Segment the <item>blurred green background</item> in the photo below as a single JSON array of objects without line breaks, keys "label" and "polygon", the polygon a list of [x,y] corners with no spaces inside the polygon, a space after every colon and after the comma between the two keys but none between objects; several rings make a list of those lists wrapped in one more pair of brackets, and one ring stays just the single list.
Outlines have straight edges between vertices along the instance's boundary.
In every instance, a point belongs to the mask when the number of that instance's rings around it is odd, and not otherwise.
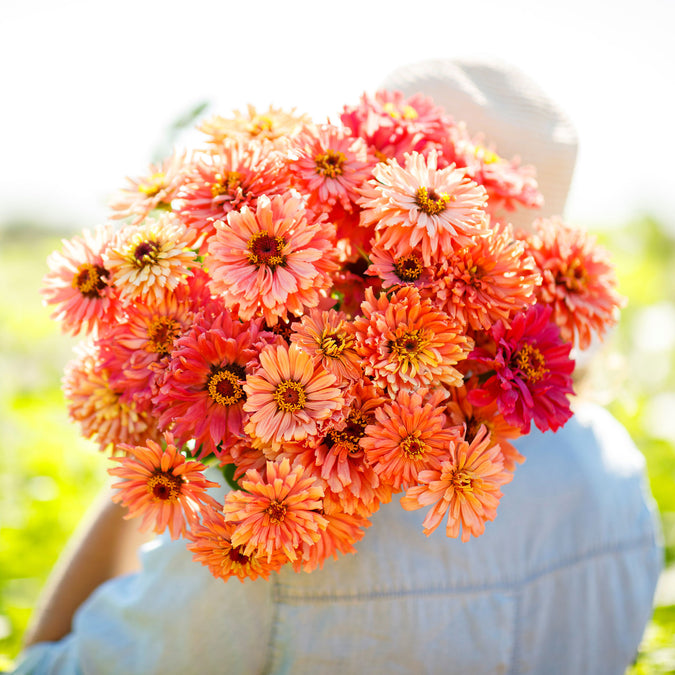
[{"label": "blurred green background", "polygon": [[[80,438],[78,428],[69,422],[60,388],[61,374],[75,341],[62,335],[41,304],[39,292],[47,255],[60,245],[60,235],[26,222],[0,230],[0,428],[3,432],[0,447],[0,671],[8,667],[20,649],[21,638],[47,576],[58,555],[105,479],[106,460],[98,454],[95,445]],[[595,365],[589,381],[593,394],[622,421],[646,456],[652,491],[659,507],[665,539],[666,570],[658,589],[656,610],[644,638],[637,662],[630,670],[631,675],[647,673],[675,673],[675,302],[675,236],[656,220],[647,217],[595,234],[612,253],[620,278],[620,291],[630,299],[620,324]],[[64,231],[62,236],[69,237],[76,233]]]}]

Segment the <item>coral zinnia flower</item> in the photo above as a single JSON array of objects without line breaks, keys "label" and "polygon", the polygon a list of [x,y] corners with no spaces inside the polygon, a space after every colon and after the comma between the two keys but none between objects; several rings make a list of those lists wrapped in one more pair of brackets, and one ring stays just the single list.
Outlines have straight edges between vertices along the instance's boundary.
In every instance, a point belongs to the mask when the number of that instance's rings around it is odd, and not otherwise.
[{"label": "coral zinnia flower", "polygon": [[353,330],[344,313],[333,310],[326,311],[310,310],[310,314],[305,314],[300,321],[293,324],[293,332],[291,336],[291,341],[299,346],[338,378],[338,382],[345,380],[358,380],[361,376],[361,363],[355,349]]},{"label": "coral zinnia flower", "polygon": [[483,534],[486,520],[494,520],[498,504],[502,495],[500,487],[512,480],[513,474],[504,470],[498,446],[489,446],[489,436],[483,427],[471,443],[460,441],[453,446],[451,459],[443,462],[440,468],[421,471],[417,477],[421,484],[409,488],[400,503],[407,510],[414,510],[433,504],[432,508],[423,521],[424,533],[428,536],[436,529],[448,511],[447,536],[458,537],[461,529],[461,540],[467,542],[472,534],[475,538]]},{"label": "coral zinnia flower", "polygon": [[402,168],[395,159],[380,163],[374,169],[374,179],[361,189],[363,196],[358,203],[362,205],[361,222],[365,227],[374,224],[379,246],[386,249],[392,249],[398,257],[418,249],[426,265],[435,256],[448,254],[472,243],[471,236],[481,236],[487,196],[485,190],[467,177],[464,170],[457,169],[452,165],[444,169],[437,169],[437,156],[433,152],[426,158],[417,152],[406,156],[405,164]]},{"label": "coral zinnia flower", "polygon": [[230,577],[237,576],[242,583],[248,578],[254,580],[260,576],[267,580],[271,572],[278,571],[288,560],[282,552],[278,552],[268,561],[266,556],[261,555],[254,551],[246,556],[243,546],[233,546],[231,540],[235,527],[233,523],[227,522],[221,513],[212,509],[203,509],[202,514],[202,523],[193,525],[189,535],[191,540],[186,547],[194,554],[192,559],[208,567],[214,577],[227,581]]},{"label": "coral zinnia flower", "polygon": [[120,443],[142,443],[148,438],[156,439],[160,437],[155,418],[148,407],[133,401],[126,401],[122,391],[111,384],[109,371],[103,367],[100,353],[93,344],[83,343],[77,350],[78,356],[66,366],[63,381],[63,388],[70,418],[80,424],[83,437],[94,439],[99,445],[101,451]]},{"label": "coral zinnia flower", "polygon": [[195,254],[188,247],[186,230],[176,217],[168,213],[162,215],[156,220],[148,219],[139,226],[129,225],[120,230],[105,255],[106,263],[111,272],[113,281],[119,289],[121,302],[127,303],[138,297],[142,299],[153,297],[159,303],[165,290],[174,290],[190,273],[190,267],[195,264]]},{"label": "coral zinnia flower", "polygon": [[158,165],[152,164],[145,175],[137,179],[127,178],[127,187],[123,188],[118,195],[110,205],[114,212],[112,217],[116,219],[136,216],[132,222],[138,225],[153,209],[171,209],[171,203],[176,196],[183,180],[183,170],[185,162],[185,153],[174,153]]},{"label": "coral zinnia flower", "polygon": [[319,364],[314,363],[311,355],[302,351],[297,345],[285,346],[267,346],[259,353],[260,368],[247,377],[244,387],[247,397],[243,409],[251,414],[244,430],[252,437],[256,437],[263,443],[278,449],[282,441],[299,441],[317,433],[317,422],[323,421],[340,412],[344,404],[344,398],[337,384],[335,376]]},{"label": "coral zinnia flower", "polygon": [[305,468],[299,464],[292,469],[288,459],[284,458],[280,463],[268,462],[264,479],[256,470],[249,470],[240,482],[243,491],[233,491],[227,494],[223,509],[227,521],[234,523],[236,528],[231,538],[232,545],[236,547],[243,546],[245,556],[257,551],[258,555],[266,555],[269,562],[277,551],[283,551],[290,562],[297,558],[297,551],[303,542],[310,545],[319,539],[321,529],[325,529],[328,523],[320,513],[324,489],[313,476],[305,477]]},{"label": "coral zinnia flower", "polygon": [[195,460],[187,460],[173,443],[172,434],[165,434],[166,450],[150,439],[145,446],[134,446],[120,443],[119,448],[127,452],[126,456],[111,458],[121,465],[108,470],[111,475],[121,478],[122,482],[113,484],[111,488],[119,490],[112,499],[128,508],[128,518],[143,516],[141,531],[151,530],[161,534],[168,526],[172,540],[187,532],[187,526],[198,523],[198,515],[201,504],[219,509],[219,503],[205,492],[208,487],[219,487],[217,483],[207,480],[203,474],[205,466]]},{"label": "coral zinnia flower", "polygon": [[370,265],[365,274],[380,277],[384,289],[393,289],[405,285],[412,285],[420,289],[430,286],[433,280],[433,273],[437,265],[434,261],[430,266],[423,263],[421,255],[414,251],[402,256],[395,256],[391,250],[383,249],[376,243],[370,252]]},{"label": "coral zinnia flower", "polygon": [[551,308],[537,304],[525,312],[516,315],[509,330],[500,320],[489,332],[495,344],[476,349],[469,357],[492,368],[492,373],[480,387],[472,390],[467,397],[474,406],[486,406],[496,400],[499,409],[508,423],[521,429],[524,434],[529,432],[531,421],[542,431],[559,429],[571,416],[569,397],[573,392],[571,374],[574,368],[574,361],[569,358],[571,344],[562,340],[558,327],[551,320]]},{"label": "coral zinnia flower", "polygon": [[563,339],[573,342],[575,337],[580,348],[585,350],[590,344],[593,331],[601,337],[607,328],[616,322],[619,308],[623,306],[625,300],[616,292],[617,280],[608,255],[596,242],[592,236],[580,229],[564,223],[559,219],[539,219],[535,224],[536,236],[529,238],[530,250],[542,274],[543,280],[537,294],[539,301],[553,307],[553,319],[560,329]]},{"label": "coral zinnia flower", "polygon": [[110,271],[106,266],[103,255],[105,250],[110,243],[113,233],[110,227],[99,227],[93,232],[85,230],[82,237],[75,237],[70,240],[62,240],[63,252],[55,251],[46,260],[51,271],[44,278],[42,292],[45,304],[57,306],[51,318],[61,321],[62,329],[76,336],[83,328],[86,333],[98,332],[101,328],[115,323],[118,311],[118,305],[116,292],[112,285]]},{"label": "coral zinnia flower", "polygon": [[541,279],[532,257],[526,254],[524,244],[515,240],[511,227],[498,224],[491,229],[487,224],[482,236],[473,237],[471,243],[459,250],[448,255],[446,260],[439,263],[433,270],[433,282],[422,291],[422,297],[428,296],[435,300],[435,304],[442,309],[458,323],[476,330],[489,330],[494,323],[501,319],[508,326],[512,315],[535,303],[535,289]]},{"label": "coral zinnia flower", "polygon": [[214,231],[214,222],[225,218],[232,210],[240,210],[245,206],[254,209],[258,198],[262,195],[270,196],[285,193],[289,187],[289,180],[283,166],[280,154],[275,151],[271,143],[241,142],[227,139],[213,153],[203,153],[196,156],[187,168],[185,181],[179,195],[180,199],[178,212],[192,234],[191,240],[207,243]]},{"label": "coral zinnia flower", "polygon": [[364,374],[373,378],[376,384],[394,394],[401,388],[411,388],[441,384],[456,386],[462,383],[463,377],[453,366],[467,356],[474,343],[452,321],[448,315],[434,307],[429,299],[422,299],[417,289],[413,287],[404,287],[397,291],[389,298],[382,293],[377,300],[370,289],[366,289],[366,299],[361,306],[363,314],[354,320],[357,351],[363,360]]},{"label": "coral zinnia flower", "polygon": [[352,211],[359,196],[358,187],[371,176],[372,169],[376,162],[369,157],[366,144],[361,138],[351,136],[348,130],[330,125],[322,125],[317,127],[308,126],[295,138],[289,150],[288,166],[293,178],[294,185],[302,194],[308,194],[308,206],[318,212],[323,211],[328,212],[338,201],[346,211]]},{"label": "coral zinnia flower", "polygon": [[269,326],[273,326],[279,318],[286,319],[289,313],[300,316],[307,308],[316,307],[331,287],[330,273],[337,269],[334,241],[335,229],[333,225],[311,217],[310,212],[305,211],[298,195],[291,193],[271,199],[265,196],[259,198],[255,212],[247,208],[228,214],[227,223],[218,221],[216,233],[209,245],[209,266],[213,279],[211,286],[214,293],[221,293],[226,305],[232,308],[236,306],[240,317],[246,319],[262,315]]},{"label": "coral zinnia flower", "polygon": [[364,437],[361,442],[367,460],[383,481],[392,486],[395,490],[404,489],[417,482],[418,471],[426,469],[438,469],[442,461],[449,457],[450,445],[462,435],[462,427],[450,428],[447,424],[444,401],[448,394],[440,388],[430,392],[423,388],[415,392],[399,391],[395,400],[375,410],[376,422],[366,427]]},{"label": "coral zinnia flower", "polygon": [[305,124],[309,124],[311,120],[308,115],[296,113],[294,108],[288,111],[271,106],[264,112],[259,113],[253,105],[248,104],[246,113],[235,109],[231,118],[227,118],[217,115],[204,122],[197,128],[209,136],[209,142],[218,146],[224,143],[225,139],[233,139],[242,141],[261,140],[267,140],[273,142],[285,142],[295,136]]},{"label": "coral zinnia flower", "polygon": [[260,322],[241,322],[226,310],[214,318],[201,315],[184,335],[177,340],[159,392],[154,400],[159,412],[159,423],[162,428],[170,428],[183,444],[193,437],[201,459],[212,452],[218,455],[220,445],[243,435],[244,417],[243,407],[246,397],[243,387],[248,364],[256,355],[255,343],[258,337]]}]

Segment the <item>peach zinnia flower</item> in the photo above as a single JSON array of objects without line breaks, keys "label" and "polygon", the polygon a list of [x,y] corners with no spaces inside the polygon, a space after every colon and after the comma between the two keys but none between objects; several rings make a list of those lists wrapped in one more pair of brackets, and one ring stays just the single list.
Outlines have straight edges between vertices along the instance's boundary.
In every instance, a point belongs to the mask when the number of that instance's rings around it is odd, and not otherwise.
[{"label": "peach zinnia flower", "polygon": [[433,282],[422,291],[422,297],[429,296],[441,308],[458,323],[476,330],[489,330],[496,321],[501,320],[508,326],[512,315],[535,303],[535,290],[541,279],[532,257],[526,254],[524,244],[515,240],[511,226],[498,224],[493,227],[486,226],[482,236],[473,237],[467,246],[450,254],[436,266],[433,272]]},{"label": "peach zinnia flower", "polygon": [[172,540],[186,533],[188,525],[198,524],[198,513],[202,504],[216,509],[220,506],[205,490],[210,487],[218,487],[217,483],[207,480],[202,473],[206,467],[196,460],[187,460],[173,443],[172,434],[165,434],[166,450],[150,439],[145,447],[120,444],[119,448],[126,452],[125,456],[111,458],[121,466],[108,469],[111,475],[121,478],[121,482],[111,485],[119,491],[113,496],[113,500],[128,508],[128,518],[142,516],[141,532],[151,530],[161,534],[168,526]]},{"label": "peach zinnia flower", "polygon": [[314,217],[304,209],[298,194],[290,193],[270,199],[266,196],[260,197],[255,211],[245,207],[239,212],[233,212],[228,215],[227,222],[218,221],[215,235],[209,245],[208,265],[213,278],[211,288],[214,293],[221,293],[227,307],[237,307],[239,315],[243,320],[262,315],[269,326],[273,326],[279,318],[287,319],[289,313],[299,316],[309,308],[316,307],[322,298],[326,296],[331,285],[330,273],[337,269],[334,247],[335,227]]},{"label": "peach zinnia flower", "polygon": [[359,201],[362,207],[361,222],[365,227],[374,223],[379,245],[383,248],[392,249],[397,256],[404,255],[418,249],[427,265],[435,255],[446,255],[472,243],[471,236],[481,236],[487,196],[484,189],[468,178],[463,170],[457,169],[452,165],[444,169],[437,169],[437,156],[432,152],[427,159],[417,152],[407,156],[403,168],[396,160],[380,163],[374,169],[374,179],[361,189],[363,196]]},{"label": "peach zinnia flower", "polygon": [[57,308],[50,317],[62,323],[62,330],[76,336],[83,328],[86,333],[97,332],[101,328],[115,323],[118,311],[116,291],[113,287],[110,271],[106,265],[103,255],[112,237],[112,229],[100,227],[93,232],[85,229],[82,237],[75,237],[69,240],[62,240],[63,252],[55,251],[46,260],[51,271],[44,277],[42,292],[45,304],[53,305]]},{"label": "peach zinnia flower", "polygon": [[111,272],[112,278],[119,290],[121,302],[128,303],[138,297],[142,299],[153,297],[159,303],[165,290],[174,290],[190,273],[190,267],[195,264],[195,253],[188,248],[187,234],[183,225],[172,214],[162,214],[157,220],[149,219],[139,226],[129,225],[120,230],[105,255],[106,263]]},{"label": "peach zinnia flower", "polygon": [[580,348],[585,349],[590,345],[593,332],[602,337],[607,327],[616,323],[619,308],[623,306],[625,300],[616,292],[617,280],[607,252],[598,245],[593,237],[579,228],[564,223],[559,219],[539,219],[535,224],[536,236],[529,238],[531,252],[543,276],[543,281],[537,293],[539,301],[552,307],[554,321],[560,328],[563,339],[572,342],[576,339]]},{"label": "peach zinnia flower", "polygon": [[471,443],[460,441],[452,447],[452,458],[443,462],[440,468],[421,471],[418,476],[420,484],[409,488],[400,502],[404,509],[413,510],[433,505],[423,522],[424,533],[428,536],[437,528],[448,512],[446,534],[450,537],[458,537],[461,529],[461,540],[467,542],[472,534],[475,538],[483,534],[486,520],[494,520],[498,504],[502,495],[500,487],[512,480],[513,474],[504,469],[498,446],[489,446],[490,438],[483,427]]},{"label": "peach zinnia flower", "polygon": [[317,423],[327,419],[341,411],[344,404],[343,396],[337,385],[335,376],[319,364],[314,364],[311,356],[295,345],[288,346],[267,346],[259,353],[260,368],[247,377],[244,387],[247,399],[243,407],[251,415],[244,430],[252,437],[256,437],[264,444],[278,448],[282,441],[300,441],[317,432]]},{"label": "peach zinnia flower", "polygon": [[267,557],[254,551],[246,556],[243,546],[233,546],[231,540],[235,527],[233,523],[227,522],[221,512],[211,509],[203,509],[202,514],[202,523],[193,525],[189,534],[190,540],[186,547],[194,554],[192,559],[208,567],[214,577],[227,581],[230,577],[237,576],[242,583],[248,578],[254,580],[260,576],[267,580],[271,572],[277,571],[288,561],[281,551],[267,561]]},{"label": "peach zinnia flower", "polygon": [[110,205],[114,212],[112,217],[117,219],[135,216],[133,223],[138,224],[152,211],[156,209],[170,210],[172,201],[176,197],[183,180],[183,170],[185,163],[185,153],[174,153],[159,164],[151,164],[146,174],[138,178],[127,178],[128,185],[124,188]]},{"label": "peach zinnia flower", "polygon": [[404,489],[417,482],[418,472],[425,469],[438,469],[442,461],[449,457],[450,445],[462,435],[462,427],[452,428],[447,425],[444,401],[448,393],[444,390],[438,389],[430,392],[423,388],[414,392],[400,391],[395,400],[375,410],[376,422],[366,427],[364,437],[361,442],[367,460],[383,481],[392,486],[395,490]]},{"label": "peach zinnia flower", "polygon": [[299,345],[303,350],[312,355],[315,361],[320,363],[337,377],[339,382],[343,380],[358,380],[361,376],[361,365],[360,360],[356,352],[352,328],[345,314],[331,309],[327,311],[312,310],[293,325],[292,342]]},{"label": "peach zinnia flower", "polygon": [[236,528],[231,538],[232,545],[236,547],[242,546],[246,556],[256,552],[260,555],[266,555],[269,562],[277,551],[283,551],[290,562],[297,558],[297,552],[303,542],[310,545],[319,540],[321,530],[327,528],[327,520],[320,514],[324,490],[314,477],[305,477],[305,468],[300,464],[291,469],[290,461],[285,458],[279,463],[267,462],[265,478],[255,470],[249,470],[240,482],[243,491],[233,491],[227,494],[223,509],[227,521],[235,524]]},{"label": "peach zinnia flower", "polygon": [[363,314],[354,320],[357,353],[362,357],[364,373],[373,378],[376,384],[394,394],[401,388],[411,388],[441,384],[456,386],[462,383],[464,376],[453,366],[466,357],[473,345],[472,341],[462,333],[461,327],[455,325],[447,314],[436,309],[429,299],[422,299],[415,287],[404,287],[397,291],[389,298],[383,292],[377,300],[370,289],[366,290],[366,298],[361,307]]}]

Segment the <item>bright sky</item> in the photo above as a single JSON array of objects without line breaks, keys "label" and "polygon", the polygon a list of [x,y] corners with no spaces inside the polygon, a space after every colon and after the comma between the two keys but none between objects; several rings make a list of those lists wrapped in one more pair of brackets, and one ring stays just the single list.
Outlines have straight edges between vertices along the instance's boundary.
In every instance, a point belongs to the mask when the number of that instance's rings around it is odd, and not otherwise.
[{"label": "bright sky", "polygon": [[39,217],[49,223],[85,227],[104,221],[106,197],[123,183],[124,176],[143,173],[165,130],[176,118],[204,99],[215,103],[211,110],[225,115],[244,104],[292,106],[321,118],[355,102],[364,90],[372,91],[394,66],[431,57],[497,55],[524,70],[565,109],[579,130],[580,152],[567,214],[569,219],[586,224],[610,224],[627,220],[634,213],[649,211],[675,224],[675,135],[673,131],[675,54],[675,3],[670,0],[596,1],[501,0],[376,2],[343,0],[333,4],[305,1],[119,0],[103,3],[92,0],[3,0],[0,12],[0,157],[0,224],[16,217]]}]

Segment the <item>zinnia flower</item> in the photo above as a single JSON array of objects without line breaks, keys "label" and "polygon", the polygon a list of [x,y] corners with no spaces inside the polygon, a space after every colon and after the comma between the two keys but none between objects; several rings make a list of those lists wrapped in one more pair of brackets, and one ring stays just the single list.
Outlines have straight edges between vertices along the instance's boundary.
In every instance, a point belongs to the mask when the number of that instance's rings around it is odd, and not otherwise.
[{"label": "zinnia flower", "polygon": [[580,229],[564,223],[559,219],[541,219],[535,222],[536,236],[529,237],[530,250],[543,277],[542,285],[537,289],[538,300],[552,307],[553,319],[560,329],[563,339],[572,342],[576,341],[582,350],[590,345],[593,332],[602,337],[607,327],[616,323],[619,308],[623,306],[625,300],[616,292],[617,280],[607,252],[598,245],[592,236]]},{"label": "zinnia flower", "polygon": [[417,476],[421,484],[409,488],[400,502],[404,509],[413,510],[433,505],[423,522],[424,532],[428,537],[439,525],[448,512],[446,534],[450,537],[459,537],[461,527],[461,540],[467,542],[472,534],[475,538],[483,534],[486,520],[494,520],[498,504],[502,495],[500,487],[512,480],[513,474],[504,470],[498,446],[489,446],[489,437],[483,427],[471,443],[460,441],[452,446],[452,457],[442,463],[440,468],[421,471]]},{"label": "zinnia flower", "polygon": [[562,340],[558,327],[551,320],[551,308],[536,304],[526,312],[516,315],[509,329],[499,320],[489,332],[495,344],[476,349],[469,357],[491,368],[483,384],[469,393],[468,399],[475,406],[486,406],[496,400],[499,409],[508,424],[519,427],[524,435],[529,432],[532,419],[541,431],[558,429],[572,416],[568,396],[573,393],[571,374],[574,368],[574,361],[569,358],[571,344]]},{"label": "zinnia flower", "polygon": [[97,332],[102,328],[115,323],[119,309],[116,292],[113,286],[110,272],[104,260],[104,253],[112,237],[112,229],[100,227],[93,232],[85,230],[82,237],[75,237],[70,240],[62,240],[63,252],[55,251],[46,260],[51,271],[44,278],[42,292],[46,305],[53,305],[57,308],[50,317],[61,322],[63,331],[76,335],[83,329],[87,333]]},{"label": "zinnia flower", "polygon": [[148,219],[139,226],[127,225],[117,235],[113,243],[107,250],[105,256],[106,263],[111,272],[113,282],[119,289],[120,299],[127,304],[136,298],[144,299],[152,295],[157,302],[161,302],[163,293],[167,290],[172,291],[190,275],[190,267],[195,264],[195,253],[188,248],[187,234],[185,228],[175,217],[168,213],[162,215],[156,220]]},{"label": "zinnia flower", "polygon": [[120,444],[119,448],[127,452],[125,456],[111,458],[121,466],[108,469],[111,475],[121,478],[121,482],[113,484],[111,488],[119,490],[112,499],[128,508],[128,518],[142,516],[141,532],[151,530],[161,534],[168,526],[172,540],[186,533],[188,525],[198,524],[198,515],[201,504],[219,509],[220,504],[207,494],[206,488],[219,486],[203,477],[204,465],[195,460],[187,460],[173,443],[172,434],[165,434],[166,450],[150,439],[145,447]]},{"label": "zinnia flower", "polygon": [[216,225],[217,231],[209,245],[208,263],[213,279],[211,286],[213,292],[221,294],[226,305],[231,308],[236,306],[240,317],[246,320],[261,315],[269,326],[273,326],[279,318],[286,319],[289,313],[299,316],[308,309],[319,305],[321,298],[327,296],[331,283],[330,273],[337,269],[334,247],[335,226],[311,217],[311,213],[305,211],[298,195],[293,193],[271,199],[265,196],[260,197],[255,211],[245,207],[239,212],[228,214],[227,223],[220,221]]},{"label": "zinnia flower", "polygon": [[297,465],[292,470],[289,460],[285,458],[279,463],[267,462],[265,478],[255,470],[250,470],[240,482],[243,491],[231,491],[226,497],[223,509],[226,520],[235,524],[236,528],[231,538],[232,546],[243,547],[245,556],[255,552],[259,555],[266,555],[269,562],[277,551],[283,551],[290,562],[297,558],[297,552],[302,543],[311,544],[319,540],[321,530],[326,528],[328,522],[320,513],[324,488],[312,477],[304,477],[305,471],[303,465]]},{"label": "zinnia flower", "polygon": [[444,169],[437,169],[437,158],[434,152],[426,158],[417,152],[407,156],[403,168],[395,159],[375,166],[374,179],[361,189],[363,196],[359,201],[363,209],[360,222],[366,227],[374,223],[379,247],[390,249],[398,256],[405,255],[418,249],[426,265],[435,256],[446,255],[472,243],[471,236],[481,236],[487,196],[484,189],[466,177],[464,170],[457,169],[452,165]]},{"label": "zinnia flower", "polygon": [[243,546],[233,546],[231,540],[235,527],[233,523],[226,521],[221,512],[211,509],[203,509],[202,514],[202,523],[193,525],[189,536],[191,541],[186,546],[194,555],[192,559],[208,567],[214,577],[226,581],[235,575],[243,583],[245,579],[255,579],[261,577],[267,580],[271,572],[278,571],[287,561],[286,556],[280,551],[269,559],[253,550],[249,555],[245,554]]},{"label": "zinnia flower", "polygon": [[444,402],[448,395],[445,390],[438,389],[430,392],[423,388],[414,392],[400,391],[394,400],[374,410],[377,421],[366,427],[364,437],[361,442],[367,460],[383,481],[392,486],[395,490],[404,489],[417,482],[418,471],[428,469],[438,469],[442,461],[449,457],[450,445],[462,435],[461,427],[452,428],[447,423]]},{"label": "zinnia flower", "polygon": [[473,344],[444,312],[437,310],[429,299],[422,299],[415,287],[403,287],[389,298],[382,293],[377,300],[370,289],[366,290],[366,298],[361,307],[363,315],[354,320],[356,348],[363,361],[364,374],[373,378],[376,384],[394,394],[401,388],[431,387],[440,384],[456,386],[462,383],[464,377],[453,366],[467,356]]},{"label": "zinnia flower", "polygon": [[257,437],[264,444],[278,448],[282,441],[300,441],[317,432],[317,423],[327,419],[340,412],[344,404],[344,398],[337,384],[335,376],[319,364],[315,364],[311,356],[295,345],[288,346],[267,346],[259,353],[260,368],[247,377],[244,388],[247,398],[243,409],[251,414],[245,430],[251,437]]}]

